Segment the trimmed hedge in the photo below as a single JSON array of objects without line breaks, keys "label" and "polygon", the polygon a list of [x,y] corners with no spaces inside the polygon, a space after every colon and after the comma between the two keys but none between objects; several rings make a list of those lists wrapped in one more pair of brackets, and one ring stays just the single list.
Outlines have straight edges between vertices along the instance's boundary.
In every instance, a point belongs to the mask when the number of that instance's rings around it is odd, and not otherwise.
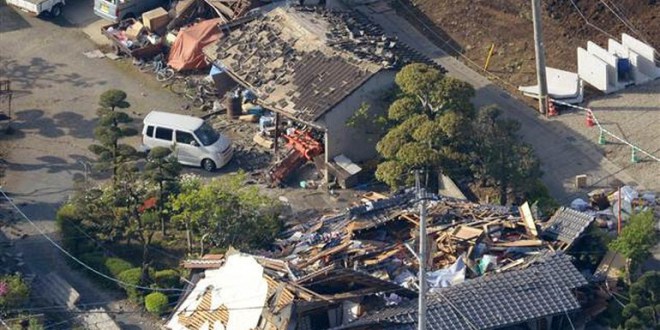
[{"label": "trimmed hedge", "polygon": [[118,275],[118,279],[123,282],[128,284],[131,286],[122,285],[127,294],[129,299],[133,301],[139,301],[141,297],[141,292],[136,288],[134,286],[140,285],[142,270],[140,267],[137,267],[126,270],[122,272]]},{"label": "trimmed hedge", "polygon": [[58,210],[55,218],[57,226],[61,234],[63,246],[74,255],[77,255],[85,250],[82,247],[83,241],[75,238],[80,235],[80,233],[76,226],[80,226],[81,221],[78,216],[76,207],[72,204],[63,204]]},{"label": "trimmed hedge", "polygon": [[155,271],[152,278],[159,288],[167,288],[178,287],[180,283],[179,278],[180,280],[180,275],[176,270],[172,269],[164,269],[166,270]]},{"label": "trimmed hedge", "polygon": [[134,267],[130,262],[120,258],[110,257],[105,260],[104,264],[110,275],[116,277],[123,272]]},{"label": "trimmed hedge", "polygon": [[155,314],[159,315],[165,312],[167,308],[168,303],[168,299],[166,295],[160,292],[153,292],[145,297],[145,306],[147,311]]}]

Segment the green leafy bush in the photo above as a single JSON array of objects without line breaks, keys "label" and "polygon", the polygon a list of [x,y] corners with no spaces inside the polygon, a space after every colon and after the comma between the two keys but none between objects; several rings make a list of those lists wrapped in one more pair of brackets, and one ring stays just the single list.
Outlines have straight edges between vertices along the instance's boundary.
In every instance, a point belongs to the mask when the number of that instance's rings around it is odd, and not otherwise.
[{"label": "green leafy bush", "polygon": [[61,234],[63,246],[74,255],[78,255],[81,251],[85,251],[82,248],[82,241],[76,237],[80,235],[80,233],[76,226],[80,226],[81,221],[77,215],[77,207],[73,204],[65,204],[57,211],[56,218],[56,224]]},{"label": "green leafy bush", "polygon": [[153,292],[145,297],[145,304],[146,310],[157,315],[159,315],[165,312],[167,308],[168,300],[167,296],[160,292]]},{"label": "green leafy bush", "polygon": [[133,268],[133,265],[129,262],[123,259],[111,257],[106,259],[104,263],[105,267],[108,271],[111,276],[116,277],[120,274],[126,270]]},{"label": "green leafy bush", "polygon": [[653,211],[648,211],[632,215],[628,224],[623,229],[621,233],[616,240],[610,242],[609,247],[614,250],[631,259],[633,265],[633,269],[647,258],[650,254],[649,249],[655,245],[659,238],[655,231],[655,221]]},{"label": "green leafy bush", "polygon": [[126,270],[122,272],[118,275],[118,279],[129,285],[122,285],[127,294],[129,299],[133,301],[139,301],[141,297],[141,291],[134,287],[135,286],[140,285],[142,272],[142,269],[138,267]]},{"label": "green leafy bush", "polygon": [[163,288],[170,288],[179,286],[179,281],[180,275],[176,270],[172,269],[164,269],[166,270],[161,270],[153,273],[152,277],[158,287]]},{"label": "green leafy bush", "polygon": [[29,288],[28,286],[19,275],[8,275],[0,277],[0,311],[5,311],[3,310],[22,307],[29,299]]}]

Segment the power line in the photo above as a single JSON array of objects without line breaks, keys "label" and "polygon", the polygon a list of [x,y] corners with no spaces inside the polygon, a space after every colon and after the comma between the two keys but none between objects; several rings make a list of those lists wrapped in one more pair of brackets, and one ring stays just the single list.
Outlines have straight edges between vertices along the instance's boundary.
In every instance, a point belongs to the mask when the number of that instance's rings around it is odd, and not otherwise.
[{"label": "power line", "polygon": [[15,210],[47,240],[56,248],[66,255],[68,257],[85,268],[99,276],[124,286],[143,290],[167,292],[176,291],[184,291],[184,290],[172,288],[152,288],[124,282],[107,275],[91,267],[74,256],[58,244],[52,239],[30,219],[22,211],[6,194],[4,190],[0,187],[0,192]]},{"label": "power line", "polygon": [[451,50],[460,57],[464,59],[468,64],[470,64],[478,70],[484,72],[488,76],[497,80],[517,90],[517,86],[503,79],[489,71],[485,70],[482,66],[471,60],[468,56],[464,54],[459,50],[452,46],[450,42],[441,36],[430,27],[423,21],[419,19],[417,15],[404,3],[400,0],[396,0],[399,4],[402,7],[420,24],[437,38],[443,41],[443,46],[447,46]]},{"label": "power line", "polygon": [[[607,3],[606,1],[602,0],[599,1],[618,18],[624,25],[641,39],[646,43],[649,44],[649,43],[644,37],[641,32],[634,28],[632,24],[629,19],[627,19],[621,10],[615,5],[614,1],[610,0],[609,3],[619,11],[619,13],[611,8]],[[620,17],[623,16],[624,18]],[[620,12],[621,16],[619,14]]]},{"label": "power line", "polygon": [[611,38],[616,40],[617,38],[604,30],[595,25],[591,23],[588,19],[579,8],[575,2],[574,0],[570,0],[572,5],[585,22],[587,25],[592,27]]}]

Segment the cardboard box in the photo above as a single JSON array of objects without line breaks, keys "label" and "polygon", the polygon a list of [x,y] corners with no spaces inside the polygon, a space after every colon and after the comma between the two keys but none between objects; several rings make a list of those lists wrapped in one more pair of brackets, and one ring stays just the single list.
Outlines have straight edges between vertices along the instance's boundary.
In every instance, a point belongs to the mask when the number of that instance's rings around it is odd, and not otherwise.
[{"label": "cardboard box", "polygon": [[169,16],[167,11],[162,8],[156,8],[156,9],[146,12],[142,14],[142,21],[144,25],[149,31],[154,32],[159,32],[165,29],[170,20]]},{"label": "cardboard box", "polygon": [[137,40],[138,35],[144,31],[144,27],[143,24],[138,21],[135,22],[135,23],[126,29],[125,34],[128,39],[133,40]]}]

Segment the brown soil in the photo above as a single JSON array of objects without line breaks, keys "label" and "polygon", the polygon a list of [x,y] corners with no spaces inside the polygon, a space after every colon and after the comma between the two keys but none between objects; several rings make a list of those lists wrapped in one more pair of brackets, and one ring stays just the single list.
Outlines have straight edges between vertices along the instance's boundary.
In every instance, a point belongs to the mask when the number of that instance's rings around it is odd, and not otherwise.
[{"label": "brown soil", "polygon": [[[412,12],[422,12],[416,17],[435,25],[433,28],[436,38],[462,52],[477,66],[483,67],[489,49],[493,43],[496,48],[488,68],[491,72],[513,86],[535,84],[535,68],[531,1],[527,0],[412,0]],[[621,33],[626,33],[641,40],[645,40],[660,51],[660,1],[652,0],[573,0],[590,23],[603,30],[604,32],[586,24],[570,0],[542,0],[543,27],[546,50],[547,66],[576,72],[576,47],[586,48],[587,41],[591,40],[606,49],[608,34],[620,40]],[[609,10],[607,6],[618,13],[621,18],[628,20],[634,31],[628,27]],[[413,13],[401,8],[401,12]],[[395,4],[403,2],[395,0]]]}]

